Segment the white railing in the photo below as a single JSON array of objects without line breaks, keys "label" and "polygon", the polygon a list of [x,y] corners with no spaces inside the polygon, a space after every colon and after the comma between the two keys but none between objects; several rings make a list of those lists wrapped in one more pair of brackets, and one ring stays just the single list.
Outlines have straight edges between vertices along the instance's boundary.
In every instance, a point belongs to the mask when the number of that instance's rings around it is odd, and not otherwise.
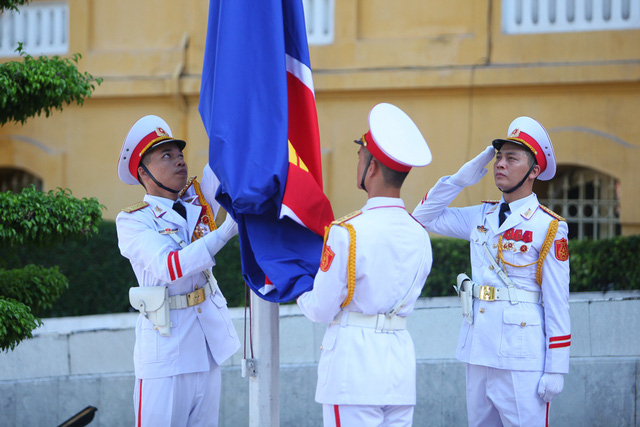
[{"label": "white railing", "polygon": [[329,44],[333,42],[334,34],[334,0],[303,0],[307,37],[309,45],[318,45]]},{"label": "white railing", "polygon": [[640,0],[502,0],[502,31],[506,34],[522,34],[541,33],[636,29],[640,28]]},{"label": "white railing", "polygon": [[19,42],[23,43],[23,50],[33,56],[63,54],[68,53],[69,47],[69,8],[67,3],[37,3],[20,6],[20,12],[6,11],[0,14],[0,56],[17,56],[15,51]]}]

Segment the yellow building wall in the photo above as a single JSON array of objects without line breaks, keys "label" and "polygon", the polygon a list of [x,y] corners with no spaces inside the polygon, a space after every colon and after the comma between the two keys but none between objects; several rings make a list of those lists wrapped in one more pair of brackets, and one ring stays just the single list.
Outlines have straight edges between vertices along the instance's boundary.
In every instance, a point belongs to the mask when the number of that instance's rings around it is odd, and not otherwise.
[{"label": "yellow building wall", "polygon": [[[454,172],[495,138],[505,136],[510,121],[519,115],[530,115],[543,123],[551,135],[559,164],[585,166],[614,177],[622,182],[621,219],[623,234],[640,233],[639,185],[635,176],[635,166],[640,163],[640,121],[635,118],[640,108],[640,30],[522,35],[501,34],[500,1],[434,0],[335,0],[335,36],[333,44],[310,48],[322,145],[325,190],[338,217],[363,206],[367,195],[356,189],[356,148],[352,142],[367,130],[367,112],[378,102],[392,102],[406,111],[422,130],[433,152],[433,164],[411,172],[402,192],[409,211],[440,176]],[[120,146],[130,126],[141,116],[155,113],[166,119],[174,133],[188,140],[186,156],[192,174],[200,175],[208,156],[207,140],[197,109],[207,23],[208,0],[185,0],[177,7],[169,0],[70,0],[70,52],[81,52],[80,68],[105,80],[83,107],[70,106],[48,118],[38,117],[23,126],[11,124],[0,127],[0,165],[23,168],[42,178],[46,189],[69,187],[77,197],[95,197],[107,207],[103,217],[113,220],[121,208],[141,199],[143,188],[124,185],[117,179],[116,164]],[[489,174],[480,184],[463,191],[454,204],[465,205],[500,196]]]}]

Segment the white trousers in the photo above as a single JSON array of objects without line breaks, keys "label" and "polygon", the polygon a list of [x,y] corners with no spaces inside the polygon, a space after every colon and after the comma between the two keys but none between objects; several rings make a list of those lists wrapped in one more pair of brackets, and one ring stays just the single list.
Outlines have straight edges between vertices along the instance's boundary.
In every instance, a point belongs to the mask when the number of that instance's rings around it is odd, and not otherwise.
[{"label": "white trousers", "polygon": [[509,426],[544,427],[548,425],[548,405],[538,396],[537,391],[542,372],[515,371],[499,369],[483,366],[466,364],[466,387],[468,422],[469,426]]},{"label": "white trousers", "polygon": [[162,426],[173,427],[191,427],[218,426],[221,384],[221,369],[210,356],[211,368],[210,372],[203,372],[151,379],[136,379],[134,394],[135,422],[137,427],[158,427]]},{"label": "white trousers", "polygon": [[361,405],[335,405],[323,404],[323,415],[324,427],[399,427],[409,427],[412,425],[414,409],[414,405],[393,405],[383,406]]}]

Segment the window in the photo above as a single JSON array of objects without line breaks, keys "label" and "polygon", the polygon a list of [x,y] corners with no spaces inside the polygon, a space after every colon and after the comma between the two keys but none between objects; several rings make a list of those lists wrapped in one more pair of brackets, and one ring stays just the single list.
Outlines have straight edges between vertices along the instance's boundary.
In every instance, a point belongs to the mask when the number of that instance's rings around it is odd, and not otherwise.
[{"label": "window", "polygon": [[565,218],[569,227],[569,238],[598,240],[620,235],[621,229],[619,218],[620,208],[620,183],[613,178],[589,169],[570,167],[559,167],[555,178],[549,182],[536,181],[536,190],[541,198],[540,202]]},{"label": "window", "polygon": [[525,34],[540,33],[635,29],[640,28],[640,0],[502,0],[502,31],[506,34]]},{"label": "window", "polygon": [[0,168],[0,191],[3,192],[10,191],[14,193],[19,193],[22,189],[27,187],[32,184],[34,184],[36,189],[42,191],[43,186],[42,179],[39,178],[23,170],[11,168]]},{"label": "window", "polygon": [[333,42],[334,32],[333,20],[334,12],[334,0],[303,0],[303,6],[304,10],[306,31],[309,45],[318,45],[329,44]]},{"label": "window", "polygon": [[69,52],[69,9],[67,3],[35,3],[20,6],[20,12],[6,11],[0,14],[0,56],[17,56],[15,50],[18,46],[18,42],[22,42],[24,51],[33,56],[64,54]]}]

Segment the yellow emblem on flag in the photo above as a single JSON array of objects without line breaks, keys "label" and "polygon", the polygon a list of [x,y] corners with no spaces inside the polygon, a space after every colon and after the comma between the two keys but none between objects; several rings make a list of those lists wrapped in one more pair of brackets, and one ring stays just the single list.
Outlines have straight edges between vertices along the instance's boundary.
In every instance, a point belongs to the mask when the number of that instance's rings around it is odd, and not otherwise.
[{"label": "yellow emblem on flag", "polygon": [[309,172],[309,170],[300,157],[297,153],[295,149],[290,141],[288,141],[289,152],[289,162],[297,166],[301,169],[307,172]]}]

